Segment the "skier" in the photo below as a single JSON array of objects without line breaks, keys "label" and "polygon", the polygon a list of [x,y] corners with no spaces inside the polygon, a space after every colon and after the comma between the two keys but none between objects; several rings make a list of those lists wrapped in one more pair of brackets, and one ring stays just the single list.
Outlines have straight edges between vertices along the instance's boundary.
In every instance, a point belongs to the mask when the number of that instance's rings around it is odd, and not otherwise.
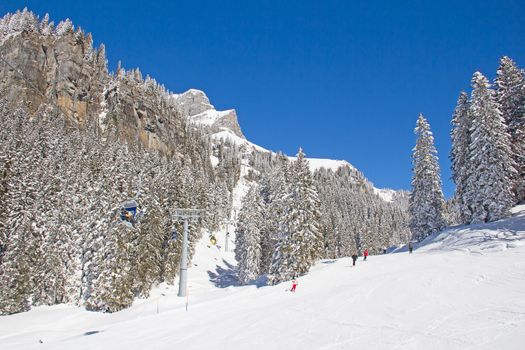
[{"label": "skier", "polygon": [[409,242],[408,247],[410,255],[411,253],[412,255],[413,250],[413,246],[412,242]]},{"label": "skier", "polygon": [[357,260],[358,256],[358,255],[359,254],[355,253],[352,255],[353,265],[354,267]]},{"label": "skier", "polygon": [[363,254],[364,256],[364,261],[366,261],[367,257],[369,254],[368,249],[365,249]]},{"label": "skier", "polygon": [[296,288],[298,284],[297,278],[296,280],[295,276],[292,280],[292,287],[290,291],[293,292],[297,291],[296,290]]}]

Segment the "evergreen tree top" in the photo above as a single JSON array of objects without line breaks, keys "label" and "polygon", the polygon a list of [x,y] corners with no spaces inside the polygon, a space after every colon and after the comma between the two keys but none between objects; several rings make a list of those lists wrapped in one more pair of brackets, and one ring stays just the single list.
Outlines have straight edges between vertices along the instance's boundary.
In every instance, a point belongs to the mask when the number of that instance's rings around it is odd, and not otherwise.
[{"label": "evergreen tree top", "polygon": [[480,72],[478,71],[476,71],[473,75],[471,82],[473,90],[474,89],[476,89],[478,87],[490,88],[491,86],[488,79]]}]

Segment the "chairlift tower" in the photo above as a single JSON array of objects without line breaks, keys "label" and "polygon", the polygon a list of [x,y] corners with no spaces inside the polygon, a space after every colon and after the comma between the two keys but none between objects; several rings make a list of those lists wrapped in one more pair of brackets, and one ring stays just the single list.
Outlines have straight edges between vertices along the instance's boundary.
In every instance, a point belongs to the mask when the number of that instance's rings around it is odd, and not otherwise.
[{"label": "chairlift tower", "polygon": [[185,297],[187,294],[187,275],[188,253],[188,221],[195,222],[200,218],[204,211],[203,209],[183,209],[179,208],[174,210],[173,220],[178,221],[183,221],[184,223],[183,242],[181,258],[179,286],[178,297]]}]

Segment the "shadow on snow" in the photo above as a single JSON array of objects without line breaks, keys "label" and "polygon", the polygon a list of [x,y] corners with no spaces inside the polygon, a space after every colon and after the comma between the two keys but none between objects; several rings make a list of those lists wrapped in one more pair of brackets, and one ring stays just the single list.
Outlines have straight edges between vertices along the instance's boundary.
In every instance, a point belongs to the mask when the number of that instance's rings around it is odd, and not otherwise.
[{"label": "shadow on snow", "polygon": [[[239,287],[241,286],[238,279],[237,270],[235,266],[229,263],[223,259],[223,263],[225,267],[217,265],[215,271],[207,271],[209,277],[211,282],[218,288]],[[245,286],[253,285],[259,288],[267,286],[268,282],[267,276],[262,276],[257,279],[249,282]]]}]

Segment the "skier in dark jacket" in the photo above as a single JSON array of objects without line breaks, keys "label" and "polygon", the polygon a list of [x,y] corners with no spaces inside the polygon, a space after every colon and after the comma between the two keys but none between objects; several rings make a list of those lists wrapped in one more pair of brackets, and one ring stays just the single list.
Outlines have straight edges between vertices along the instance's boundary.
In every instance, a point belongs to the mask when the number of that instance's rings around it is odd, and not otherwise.
[{"label": "skier in dark jacket", "polygon": [[357,260],[358,256],[358,255],[359,254],[355,253],[352,255],[353,265],[354,267]]},{"label": "skier in dark jacket", "polygon": [[410,255],[411,253],[412,255],[413,250],[413,246],[412,242],[409,242],[408,247]]}]

